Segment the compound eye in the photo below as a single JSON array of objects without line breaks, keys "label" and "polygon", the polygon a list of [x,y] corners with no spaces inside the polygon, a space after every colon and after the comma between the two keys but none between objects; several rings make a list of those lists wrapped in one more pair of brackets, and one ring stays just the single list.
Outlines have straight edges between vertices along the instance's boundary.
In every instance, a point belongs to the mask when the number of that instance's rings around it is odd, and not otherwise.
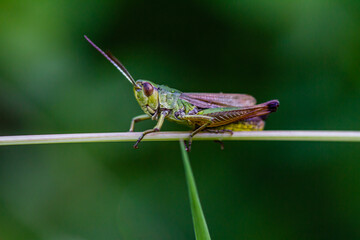
[{"label": "compound eye", "polygon": [[150,83],[146,82],[142,84],[144,85],[143,86],[144,94],[148,97],[152,95],[154,89],[152,85]]}]

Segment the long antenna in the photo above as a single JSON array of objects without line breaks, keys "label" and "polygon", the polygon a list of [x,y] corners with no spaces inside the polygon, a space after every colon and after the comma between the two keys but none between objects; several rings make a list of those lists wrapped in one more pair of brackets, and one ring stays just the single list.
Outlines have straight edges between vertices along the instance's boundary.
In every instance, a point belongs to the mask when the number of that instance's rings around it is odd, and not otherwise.
[{"label": "long antenna", "polygon": [[139,88],[132,76],[130,74],[120,61],[114,57],[111,53],[106,53],[102,50],[95,44],[85,35],[84,34],[85,39],[98,51],[108,60],[127,78],[133,85],[135,88]]}]

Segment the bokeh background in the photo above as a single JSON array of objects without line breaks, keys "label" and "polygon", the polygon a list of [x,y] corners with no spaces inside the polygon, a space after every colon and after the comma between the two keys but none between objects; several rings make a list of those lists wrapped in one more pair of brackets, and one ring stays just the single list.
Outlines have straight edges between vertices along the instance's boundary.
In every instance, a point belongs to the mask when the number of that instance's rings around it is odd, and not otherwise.
[{"label": "bokeh background", "polygon": [[[250,93],[260,102],[278,98],[281,103],[279,111],[269,117],[266,128],[270,130],[360,130],[360,0],[327,0],[281,1],[277,0],[207,1],[130,1],[2,1],[0,9],[0,135],[6,135],[127,131],[132,117],[142,113],[133,95],[131,86],[121,74],[83,39],[85,33],[98,45],[109,50],[122,61],[135,78],[147,79],[185,91]],[[0,239],[49,239],[53,240],[102,239],[194,239],[192,221],[178,142],[143,142],[138,150],[134,150],[131,143],[90,143],[0,147]],[[214,142],[195,142],[190,157],[212,239],[360,239],[360,145],[356,143],[280,142],[226,142],[223,152]],[[138,131],[153,127],[154,121],[137,124]],[[182,126],[166,123],[163,130],[184,130]]]}]

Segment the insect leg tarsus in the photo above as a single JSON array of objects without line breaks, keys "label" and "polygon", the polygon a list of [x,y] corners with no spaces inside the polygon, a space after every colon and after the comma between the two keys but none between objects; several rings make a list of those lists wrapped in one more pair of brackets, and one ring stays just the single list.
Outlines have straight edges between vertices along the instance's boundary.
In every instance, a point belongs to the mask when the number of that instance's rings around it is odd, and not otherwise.
[{"label": "insect leg tarsus", "polygon": [[185,147],[185,149],[188,153],[190,151],[188,145],[188,141],[187,140],[183,140],[183,143]]},{"label": "insect leg tarsus", "polygon": [[129,132],[133,132],[134,130],[135,123],[145,120],[147,120],[151,118],[151,117],[145,114],[137,116],[132,119],[131,124],[129,131]]},{"label": "insect leg tarsus", "polygon": [[146,135],[153,132],[157,132],[161,130],[160,129],[156,127],[155,128],[144,131],[141,136],[140,136],[136,142],[133,147],[136,149],[138,149],[138,145],[145,136]]},{"label": "insect leg tarsus", "polygon": [[215,143],[219,143],[220,145],[221,150],[224,150],[224,145],[223,141],[219,140],[214,140]]}]

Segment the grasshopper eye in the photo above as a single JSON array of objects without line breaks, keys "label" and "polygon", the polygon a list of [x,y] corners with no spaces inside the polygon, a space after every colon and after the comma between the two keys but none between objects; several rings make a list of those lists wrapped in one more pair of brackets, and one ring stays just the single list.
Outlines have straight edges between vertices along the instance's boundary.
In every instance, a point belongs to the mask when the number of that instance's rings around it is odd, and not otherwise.
[{"label": "grasshopper eye", "polygon": [[142,84],[144,85],[143,86],[144,94],[148,97],[152,95],[154,89],[152,85],[150,83],[146,82]]}]

